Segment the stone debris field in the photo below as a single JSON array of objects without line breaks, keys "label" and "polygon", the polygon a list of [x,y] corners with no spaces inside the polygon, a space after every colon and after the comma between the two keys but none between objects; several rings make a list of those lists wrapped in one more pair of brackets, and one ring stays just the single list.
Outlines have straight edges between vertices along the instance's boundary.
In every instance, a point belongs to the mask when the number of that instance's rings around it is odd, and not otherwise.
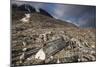
[{"label": "stone debris field", "polygon": [[12,61],[11,59],[12,65],[18,66],[23,65],[29,65],[46,64],[63,63],[81,62],[94,61],[96,60],[96,33],[95,29],[85,28],[80,28],[76,27],[72,24],[70,24],[66,22],[59,20],[46,16],[43,15],[38,13],[35,13],[23,15],[23,17],[20,17],[21,14],[23,14],[19,12],[18,14],[16,11],[15,16],[13,13],[12,18],[13,18],[12,21],[11,31],[12,29],[11,36],[11,40],[12,38],[11,45],[11,49],[12,57],[11,55]]}]

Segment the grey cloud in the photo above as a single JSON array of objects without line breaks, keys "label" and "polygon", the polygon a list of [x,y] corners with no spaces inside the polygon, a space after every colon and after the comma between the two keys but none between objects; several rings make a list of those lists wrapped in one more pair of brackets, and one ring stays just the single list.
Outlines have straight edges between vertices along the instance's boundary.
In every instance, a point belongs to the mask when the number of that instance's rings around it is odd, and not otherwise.
[{"label": "grey cloud", "polygon": [[[90,25],[94,27],[96,22],[95,23],[95,19],[94,21],[95,15],[95,9],[91,9],[95,7],[87,6],[77,5],[65,4],[67,5],[61,4],[57,4],[51,3],[53,4],[48,3],[50,4],[44,3],[30,2],[22,2],[16,1],[18,2],[14,2],[12,3],[17,3],[19,5],[25,4],[25,3],[29,4],[34,7],[37,8],[42,8],[46,10],[46,12],[47,10],[49,14],[50,13],[54,18],[59,19],[73,23],[79,26],[86,26],[84,25],[89,26]],[[94,18],[92,18],[93,15],[94,17]],[[89,19],[91,18],[93,19]]]}]

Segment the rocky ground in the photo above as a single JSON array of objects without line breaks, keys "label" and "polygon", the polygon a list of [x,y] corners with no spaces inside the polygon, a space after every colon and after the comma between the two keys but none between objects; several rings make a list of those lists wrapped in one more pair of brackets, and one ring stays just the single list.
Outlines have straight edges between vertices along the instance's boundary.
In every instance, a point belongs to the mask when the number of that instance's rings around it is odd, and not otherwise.
[{"label": "rocky ground", "polygon": [[[95,35],[96,31],[97,30],[93,29],[85,28],[86,29],[79,28],[73,24],[69,23],[59,20],[46,16],[43,15],[39,13],[31,13],[30,17],[28,17],[26,16],[28,20],[24,22],[24,21],[21,19],[25,17],[24,12],[17,11],[14,13],[12,13],[12,32],[11,34],[12,38],[11,47],[12,55],[12,65],[27,65],[42,64],[59,63],[80,62],[95,61],[96,59],[96,33]],[[64,46],[63,49],[59,50],[58,51],[47,58],[43,60],[40,59],[35,57],[39,50],[40,50],[49,44],[47,43],[50,42],[52,43],[55,39],[56,40],[61,38],[63,38],[67,45],[68,46]],[[56,45],[54,44],[53,44],[51,45]]]}]

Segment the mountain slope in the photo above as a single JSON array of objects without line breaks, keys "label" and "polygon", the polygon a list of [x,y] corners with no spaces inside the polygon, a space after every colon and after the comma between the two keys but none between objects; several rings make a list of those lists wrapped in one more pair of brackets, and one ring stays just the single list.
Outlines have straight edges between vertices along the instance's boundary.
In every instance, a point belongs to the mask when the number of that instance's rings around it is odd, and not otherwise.
[{"label": "mountain slope", "polygon": [[[19,66],[17,65],[22,65],[39,64],[57,63],[59,59],[59,63],[72,62],[80,62],[91,61],[95,61],[96,59],[96,43],[95,45],[96,39],[96,34],[95,36],[96,30],[94,29],[86,29],[88,28],[83,29],[79,28],[73,24],[56,19],[49,17],[51,16],[41,14],[41,13],[36,12],[32,13],[31,14],[28,22],[24,22],[20,21],[24,16],[25,18],[25,12],[23,11],[13,11],[12,14],[13,14],[12,17],[13,18],[12,21],[12,39],[11,46],[12,44],[12,65]],[[38,51],[42,48],[46,46],[46,43],[51,42],[53,42],[51,41],[61,37],[63,37],[64,41],[69,45],[64,47],[66,48],[64,48],[51,56],[54,59],[49,58],[49,62],[47,58],[43,61],[35,59],[34,57]],[[53,45],[55,45],[54,43]]]},{"label": "mountain slope", "polygon": [[78,27],[71,23],[70,23],[56,19],[50,17],[42,14],[41,13],[33,12],[35,13],[30,13],[31,15],[30,19],[28,23],[23,23],[20,21],[25,15],[24,14],[26,13],[22,12],[21,14],[21,11],[17,11],[17,12],[11,14],[13,14],[12,17],[13,21],[12,19],[13,23],[12,21],[13,24],[18,24],[18,28],[22,27],[21,28],[21,29],[24,28],[22,29],[31,28],[37,28],[35,29],[44,28],[61,28],[65,27],[70,28],[68,27],[72,28],[70,27],[78,28]]}]

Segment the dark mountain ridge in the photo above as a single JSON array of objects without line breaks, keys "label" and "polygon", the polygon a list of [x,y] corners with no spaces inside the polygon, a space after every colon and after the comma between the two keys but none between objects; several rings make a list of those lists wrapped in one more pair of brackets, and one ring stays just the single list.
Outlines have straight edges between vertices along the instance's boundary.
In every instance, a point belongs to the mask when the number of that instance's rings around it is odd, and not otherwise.
[{"label": "dark mountain ridge", "polygon": [[[12,19],[17,20],[21,25],[22,23],[19,21],[18,20],[19,20],[23,18],[24,16],[25,18],[25,14],[28,13],[31,15],[30,22],[29,20],[29,25],[27,25],[27,27],[30,26],[34,28],[55,28],[59,27],[57,28],[62,27],[68,27],[66,28],[70,27],[79,28],[77,26],[71,23],[67,22],[57,19],[53,18],[48,12],[40,8],[40,10],[39,8],[40,12],[36,12],[35,8],[27,4],[25,4],[18,6],[15,4],[16,5],[12,5],[12,12],[13,10],[12,15]],[[25,25],[20,26],[22,27]],[[29,9],[30,11],[31,12],[28,11]]]},{"label": "dark mountain ridge", "polygon": [[[12,4],[12,10],[19,11],[24,11],[26,13],[32,13],[37,12],[36,8],[28,4],[23,4],[19,6],[16,4]],[[39,13],[41,13],[42,14],[53,18],[52,15],[51,15],[45,10],[41,8],[37,8],[39,9]]]}]

